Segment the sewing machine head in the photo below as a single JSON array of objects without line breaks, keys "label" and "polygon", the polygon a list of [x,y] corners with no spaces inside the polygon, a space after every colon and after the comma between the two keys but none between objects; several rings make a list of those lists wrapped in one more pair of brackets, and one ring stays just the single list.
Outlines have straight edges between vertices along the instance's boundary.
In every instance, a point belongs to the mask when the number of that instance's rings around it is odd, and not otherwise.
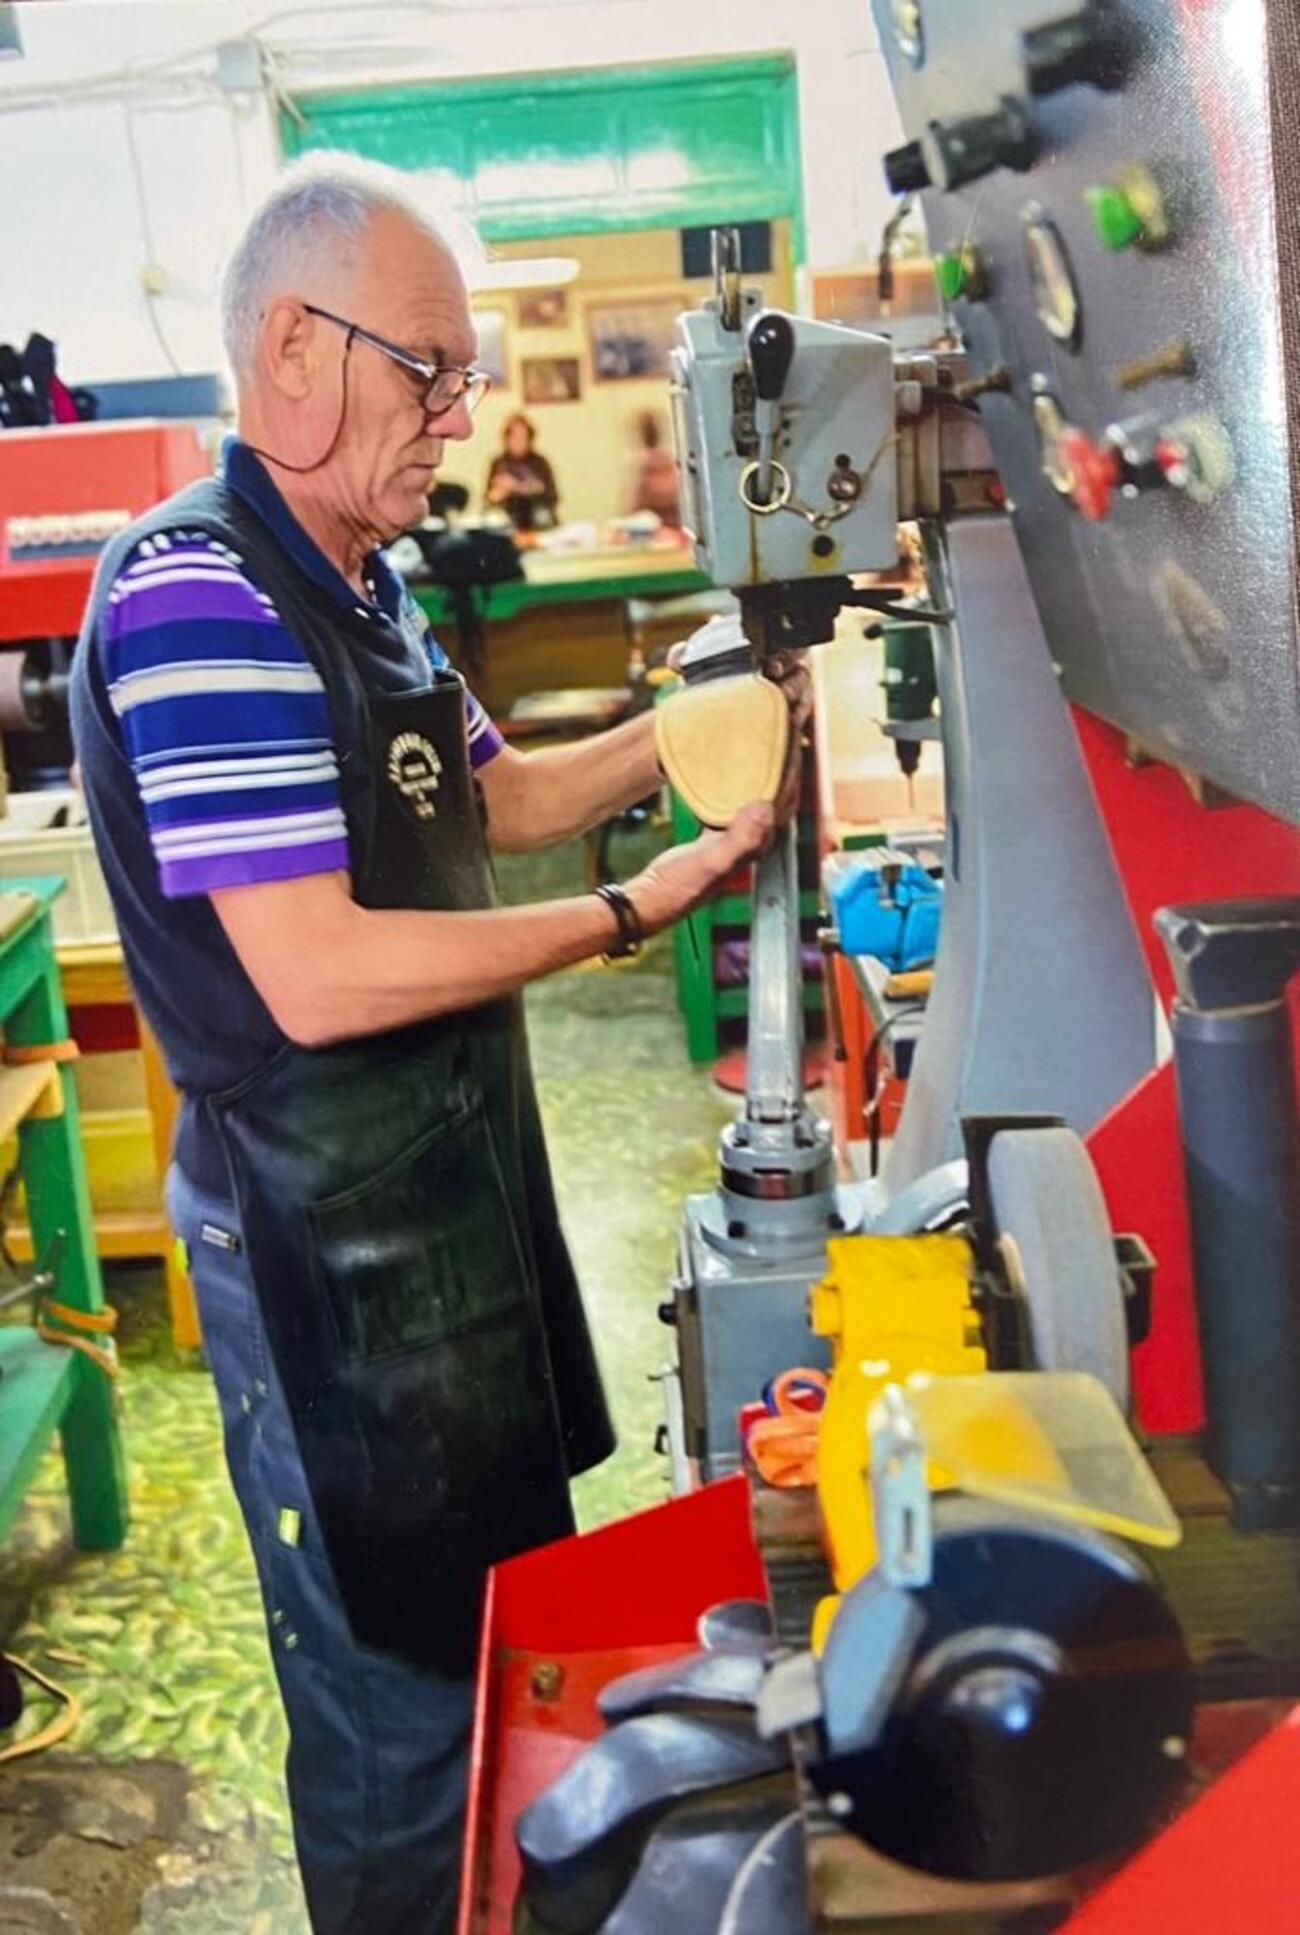
[{"label": "sewing machine head", "polygon": [[891,568],[897,560],[898,480],[895,458],[893,356],[886,338],[763,308],[757,291],[741,289],[729,230],[714,238],[719,290],[705,305],[679,319],[680,345],[672,356],[674,420],[684,516],[701,566],[717,584],[737,591],[749,642],[757,652],[807,645],[829,637],[850,573]]}]

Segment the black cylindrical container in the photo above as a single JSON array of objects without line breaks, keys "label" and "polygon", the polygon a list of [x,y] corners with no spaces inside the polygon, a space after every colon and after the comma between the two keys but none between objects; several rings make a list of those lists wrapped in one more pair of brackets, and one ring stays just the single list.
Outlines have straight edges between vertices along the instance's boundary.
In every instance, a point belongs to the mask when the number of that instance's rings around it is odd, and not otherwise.
[{"label": "black cylindrical container", "polygon": [[1172,1024],[1186,1173],[1207,1416],[1207,1450],[1210,1464],[1232,1494],[1234,1522],[1244,1530],[1300,1523],[1300,1255],[1295,1198],[1294,1106],[1286,1009],[1280,1001],[1203,1012],[1180,1000],[1173,1008]]}]

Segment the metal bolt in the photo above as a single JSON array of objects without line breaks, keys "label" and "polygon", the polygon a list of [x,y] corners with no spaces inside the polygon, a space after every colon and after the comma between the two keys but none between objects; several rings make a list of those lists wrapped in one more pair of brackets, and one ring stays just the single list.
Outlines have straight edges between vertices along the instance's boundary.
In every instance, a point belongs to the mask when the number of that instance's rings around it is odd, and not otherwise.
[{"label": "metal bolt", "polygon": [[540,1701],[553,1702],[558,1698],[563,1687],[565,1678],[564,1668],[556,1662],[544,1661],[534,1666],[530,1681],[530,1688],[534,1698]]},{"label": "metal bolt", "polygon": [[1161,1750],[1165,1757],[1171,1760],[1177,1761],[1185,1758],[1187,1751],[1187,1741],[1183,1736],[1172,1735],[1165,1738],[1161,1744]]},{"label": "metal bolt", "polygon": [[1128,391],[1140,388],[1148,382],[1164,376],[1189,377],[1196,373],[1196,360],[1191,346],[1184,339],[1174,339],[1146,356],[1118,365],[1111,374],[1117,388]]},{"label": "metal bolt", "polygon": [[1010,393],[1014,384],[1010,370],[1005,366],[999,366],[983,375],[957,383],[953,386],[952,395],[957,401],[965,403],[972,402],[982,395],[990,393]]}]

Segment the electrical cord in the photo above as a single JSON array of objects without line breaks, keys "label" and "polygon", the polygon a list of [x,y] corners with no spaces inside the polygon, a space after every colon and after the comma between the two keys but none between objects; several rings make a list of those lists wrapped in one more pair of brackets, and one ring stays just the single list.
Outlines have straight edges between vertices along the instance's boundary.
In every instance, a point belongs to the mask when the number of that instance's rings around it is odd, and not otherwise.
[{"label": "electrical cord", "polygon": [[882,308],[893,303],[893,250],[900,228],[913,207],[913,195],[907,192],[902,197],[884,227],[877,259],[877,296]]},{"label": "electrical cord", "polygon": [[[126,144],[136,193],[141,232],[147,263],[153,266],[157,259],[143,168],[137,141],[133,110],[124,94],[121,103]],[[181,376],[185,373],[168,340],[155,307],[156,297],[153,291],[145,287],[144,292],[146,311],[152,331],[165,360],[174,375]]]},{"label": "electrical cord", "polygon": [[864,1085],[869,1093],[863,1109],[863,1118],[868,1127],[870,1156],[869,1173],[874,1178],[878,1174],[880,1142],[880,1108],[884,1095],[886,1080],[880,1070],[880,1055],[884,1043],[900,1022],[926,1011],[926,1004],[917,1002],[898,1010],[875,1031],[867,1048],[864,1064]]}]

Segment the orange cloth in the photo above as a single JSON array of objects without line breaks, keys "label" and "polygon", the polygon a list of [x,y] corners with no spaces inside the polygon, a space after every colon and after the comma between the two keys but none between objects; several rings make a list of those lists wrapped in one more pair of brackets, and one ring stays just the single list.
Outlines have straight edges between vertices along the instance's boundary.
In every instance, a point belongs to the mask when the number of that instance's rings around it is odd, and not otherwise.
[{"label": "orange cloth", "polygon": [[772,1384],[772,1401],[776,1414],[759,1420],[751,1427],[747,1441],[748,1453],[761,1477],[769,1484],[780,1487],[813,1486],[816,1476],[816,1456],[821,1410],[810,1410],[799,1402],[799,1390],[818,1389],[824,1397],[830,1385],[827,1375],[819,1370],[797,1367],[782,1373]]}]

